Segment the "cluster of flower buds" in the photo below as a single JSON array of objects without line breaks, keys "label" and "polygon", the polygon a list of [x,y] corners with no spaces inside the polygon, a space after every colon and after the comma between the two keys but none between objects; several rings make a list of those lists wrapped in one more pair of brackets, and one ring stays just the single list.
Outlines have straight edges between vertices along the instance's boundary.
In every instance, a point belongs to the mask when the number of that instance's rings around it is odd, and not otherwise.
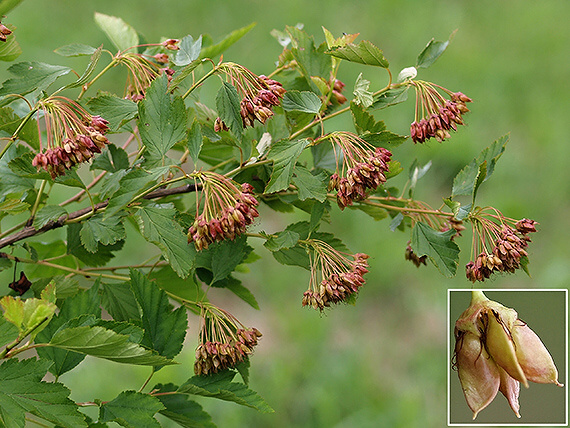
[{"label": "cluster of flower buds", "polygon": [[325,307],[347,301],[350,296],[354,295],[365,282],[363,275],[368,272],[368,255],[361,253],[350,255],[342,253],[323,241],[312,239],[308,241],[308,246],[311,252],[311,277],[308,290],[303,293],[302,306],[309,306],[322,311]]},{"label": "cluster of flower buds", "polygon": [[[474,244],[478,254],[477,258],[466,265],[466,277],[473,282],[486,280],[495,272],[504,272],[513,273],[521,267],[522,259],[527,257],[526,247],[530,241],[528,234],[532,232],[536,232],[536,221],[528,219],[523,219],[517,222],[511,221],[514,225],[514,227],[506,223],[511,219],[500,218],[504,221],[500,225],[487,218],[483,217],[479,218],[478,227],[482,228],[484,233],[478,235],[483,238]],[[494,237],[492,250],[488,251],[485,239],[488,235]]]},{"label": "cluster of flower buds", "polygon": [[7,38],[12,32],[11,30],[0,22],[0,41],[5,42],[6,42]]},{"label": "cluster of flower buds", "polygon": [[454,367],[457,371],[467,403],[473,413],[473,420],[486,407],[491,403],[499,391],[505,396],[516,416],[520,418],[518,401],[521,382],[528,389],[528,381],[539,383],[551,383],[562,386],[558,381],[558,372],[551,356],[539,337],[530,329],[526,323],[519,319],[516,311],[488,299],[480,290],[473,290],[471,304],[455,323],[455,338]]},{"label": "cluster of flower buds", "polygon": [[[188,242],[193,242],[198,251],[205,249],[212,243],[228,239],[232,240],[246,231],[246,227],[254,221],[259,214],[256,208],[258,202],[253,193],[255,189],[248,183],[238,184],[228,178],[213,172],[200,172],[197,177],[201,183],[200,197],[204,201],[198,200],[195,220],[188,232]],[[202,211],[198,212],[200,205],[203,205]]]},{"label": "cluster of flower buds", "polygon": [[[414,143],[422,143],[430,138],[434,138],[438,141],[441,142],[450,137],[450,130],[457,131],[457,125],[464,125],[462,115],[469,111],[465,104],[472,101],[469,97],[460,92],[452,92],[438,85],[432,83],[416,80],[410,80],[410,84],[414,86],[416,93],[416,99],[415,120],[410,127],[410,135]],[[447,99],[441,95],[438,89],[447,94],[450,99]]]},{"label": "cluster of flower buds", "polygon": [[255,328],[247,329],[232,315],[221,309],[210,305],[202,308],[202,319],[200,335],[200,343],[197,348],[194,369],[196,375],[207,375],[231,368],[244,361],[252,354],[262,334]]},{"label": "cluster of flower buds", "polygon": [[[347,100],[346,96],[342,92],[346,85],[342,81],[335,79],[333,84],[331,98],[329,104],[338,105],[344,104]],[[325,83],[330,91],[330,82],[328,81]]]},{"label": "cluster of flower buds", "polygon": [[[228,62],[221,65],[219,69],[226,74],[228,80],[242,96],[240,104],[240,114],[242,118],[243,127],[253,127],[256,120],[263,124],[273,115],[272,108],[280,104],[280,100],[286,91],[279,82],[262,75],[258,76],[239,64]],[[218,118],[215,124],[215,131],[227,130],[227,126]]]},{"label": "cluster of flower buds", "polygon": [[[337,191],[337,202],[341,210],[352,204],[354,200],[361,200],[367,197],[366,190],[374,190],[380,185],[386,182],[385,174],[388,170],[392,154],[389,150],[381,147],[374,147],[354,134],[346,132],[332,132],[328,137],[335,147],[335,154],[337,144],[343,154],[336,156],[336,172],[330,177],[328,189]],[[338,165],[342,161],[342,166]]]},{"label": "cluster of flower buds", "polygon": [[179,45],[180,41],[179,39],[168,39],[161,43],[162,47],[163,45],[166,49],[171,50],[178,50],[180,49]]},{"label": "cluster of flower buds", "polygon": [[80,163],[88,161],[97,153],[101,153],[102,149],[109,143],[104,134],[108,131],[108,122],[100,116],[92,116],[77,103],[67,98],[58,96],[53,96],[40,101],[47,133],[47,146],[45,152],[41,151],[33,158],[32,165],[45,170],[54,178],[65,174],[65,171]]}]

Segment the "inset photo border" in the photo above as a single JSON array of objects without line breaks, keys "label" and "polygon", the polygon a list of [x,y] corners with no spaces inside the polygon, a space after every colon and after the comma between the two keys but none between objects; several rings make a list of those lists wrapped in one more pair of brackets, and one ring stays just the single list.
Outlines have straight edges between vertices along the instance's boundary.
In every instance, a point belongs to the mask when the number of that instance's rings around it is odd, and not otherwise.
[{"label": "inset photo border", "polygon": [[454,364],[455,338],[454,333],[456,322],[470,305],[473,289],[448,289],[447,301],[448,336],[447,345],[448,364],[447,389],[447,422],[449,426],[568,426],[568,289],[476,289],[483,292],[486,297],[516,311],[519,319],[525,322],[530,329],[538,336],[549,352],[558,370],[558,382],[565,386],[560,387],[552,383],[546,384],[529,382],[528,390],[521,383],[519,398],[521,419],[517,418],[504,395],[499,391],[490,404],[479,412],[474,421],[472,412],[468,405]]}]

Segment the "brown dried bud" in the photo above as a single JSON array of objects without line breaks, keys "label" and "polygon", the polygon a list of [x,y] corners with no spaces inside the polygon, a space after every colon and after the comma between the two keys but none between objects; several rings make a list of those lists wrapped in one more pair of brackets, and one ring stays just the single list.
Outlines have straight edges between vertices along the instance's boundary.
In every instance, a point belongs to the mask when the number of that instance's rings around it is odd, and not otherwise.
[{"label": "brown dried bud", "polygon": [[180,41],[179,39],[169,39],[162,42],[162,44],[166,49],[173,50],[178,50],[180,49],[178,45]]}]

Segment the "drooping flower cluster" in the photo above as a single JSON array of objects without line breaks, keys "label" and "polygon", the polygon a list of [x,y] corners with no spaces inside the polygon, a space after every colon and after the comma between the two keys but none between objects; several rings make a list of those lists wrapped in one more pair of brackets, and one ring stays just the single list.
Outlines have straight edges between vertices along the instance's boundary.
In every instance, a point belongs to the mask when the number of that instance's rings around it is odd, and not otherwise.
[{"label": "drooping flower cluster", "polygon": [[518,269],[525,266],[528,254],[526,249],[530,240],[529,233],[536,232],[536,221],[528,219],[516,220],[506,218],[500,214],[494,215],[479,215],[473,217],[473,242],[474,254],[478,254],[475,260],[470,262],[466,266],[466,277],[473,282],[486,280],[495,272],[504,272],[513,273]]},{"label": "drooping flower cluster", "polygon": [[193,242],[198,251],[207,248],[211,243],[228,239],[232,240],[246,231],[246,227],[254,221],[259,214],[256,208],[258,202],[253,193],[254,189],[250,184],[244,183],[240,185],[225,176],[212,172],[199,172],[197,178],[201,183],[195,220],[188,232],[188,242]]},{"label": "drooping flower cluster", "polygon": [[[336,160],[336,171],[331,177],[329,183],[329,190],[337,190],[337,203],[342,210],[356,200],[366,199],[368,190],[374,190],[380,185],[386,182],[385,174],[388,170],[392,154],[389,150],[381,147],[375,147],[365,141],[354,134],[347,132],[333,132],[327,137],[332,143],[335,150]],[[336,152],[337,144],[340,149],[340,154]]]},{"label": "drooping flower cluster", "polygon": [[40,152],[33,158],[32,165],[45,170],[54,178],[65,174],[66,170],[70,169],[75,165],[89,160],[97,153],[101,153],[102,149],[109,143],[104,134],[108,131],[108,122],[100,116],[92,116],[76,102],[62,96],[52,96],[40,101],[47,137],[45,152],[40,140]]},{"label": "drooping flower cluster", "polygon": [[[434,138],[438,141],[441,142],[450,137],[450,130],[457,131],[457,125],[464,125],[462,115],[469,111],[465,104],[473,101],[461,92],[452,92],[438,85],[428,82],[417,80],[410,80],[410,84],[414,86],[416,94],[416,98],[415,119],[410,128],[410,134],[414,143],[422,143],[430,138]],[[450,100],[441,95],[438,89],[448,95]]]},{"label": "drooping flower cluster", "polygon": [[0,22],[0,41],[5,42],[6,42],[7,38],[12,32],[10,29]]},{"label": "drooping flower cluster", "polygon": [[473,413],[473,420],[486,407],[491,403],[499,391],[505,396],[516,416],[520,418],[518,401],[521,382],[528,389],[528,381],[539,383],[551,383],[562,386],[558,381],[558,372],[551,356],[539,337],[531,330],[525,322],[519,319],[516,311],[488,299],[481,291],[473,290],[471,304],[455,323],[455,336],[454,367],[457,371],[467,403]]},{"label": "drooping flower cluster", "polygon": [[[169,61],[168,54],[160,53],[150,56],[142,54],[130,52],[124,52],[117,57],[118,63],[126,66],[128,70],[128,74],[125,98],[137,102],[145,98],[146,91],[152,82],[160,75],[167,74],[169,82],[172,78],[174,71],[166,65]],[[168,49],[177,49],[176,39],[170,39],[161,45]],[[173,41],[173,44],[164,44],[169,41]]]},{"label": "drooping flower cluster", "polygon": [[310,238],[307,242],[308,250],[309,248],[311,276],[308,290],[303,293],[302,306],[310,306],[321,311],[326,307],[343,302],[356,293],[365,282],[363,275],[368,272],[368,255],[361,253],[353,255],[342,253],[323,241]]},{"label": "drooping flower cluster", "polygon": [[234,368],[238,364],[248,359],[258,344],[258,339],[263,335],[255,328],[247,328],[231,314],[219,308],[209,304],[202,304],[201,325],[199,336],[199,344],[196,350],[196,358],[194,366],[195,375],[206,375],[216,373],[225,369]]},{"label": "drooping flower cluster", "polygon": [[[236,89],[242,97],[240,104],[240,114],[242,118],[243,127],[253,127],[256,120],[263,124],[274,114],[271,108],[280,104],[280,99],[286,91],[279,82],[262,75],[258,76],[239,64],[229,62],[222,64],[219,68],[221,72],[225,73],[229,81]],[[215,123],[215,131],[227,130],[226,126],[219,117]]]}]

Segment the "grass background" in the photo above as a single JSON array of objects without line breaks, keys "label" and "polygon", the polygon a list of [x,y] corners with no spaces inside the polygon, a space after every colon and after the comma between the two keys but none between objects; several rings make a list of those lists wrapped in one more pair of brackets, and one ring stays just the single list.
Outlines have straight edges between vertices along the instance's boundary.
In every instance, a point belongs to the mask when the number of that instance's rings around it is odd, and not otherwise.
[{"label": "grass background", "polygon": [[[357,32],[383,49],[394,73],[415,63],[416,56],[432,37],[444,41],[454,30],[459,29],[447,51],[429,70],[421,70],[418,76],[474,98],[464,127],[447,142],[413,146],[409,141],[393,153],[407,167],[415,157],[422,165],[432,159],[433,167],[418,188],[415,196],[437,207],[450,192],[452,177],[489,143],[510,131],[511,141],[492,178],[480,188],[478,203],[493,206],[512,218],[530,217],[540,222],[540,233],[534,235],[530,251],[532,278],[520,273],[491,280],[489,288],[566,288],[570,280],[568,249],[570,175],[567,163],[570,155],[568,94],[570,26],[570,2],[561,1],[394,1],[244,1],[109,1],[25,0],[2,21],[14,24],[24,53],[17,61],[36,60],[83,69],[85,60],[60,58],[52,50],[70,43],[111,46],[92,20],[95,11],[123,18],[149,40],[209,33],[216,40],[235,29],[257,21],[257,27],[224,54],[224,59],[241,63],[259,75],[270,72],[281,48],[268,32],[301,22],[318,43],[323,41],[321,25],[336,35]],[[274,414],[263,415],[248,409],[213,400],[200,400],[220,427],[442,427],[446,420],[446,374],[449,361],[446,349],[446,289],[470,287],[461,270],[457,278],[446,280],[432,266],[418,270],[402,257],[409,235],[390,231],[387,222],[376,222],[360,212],[334,213],[332,227],[353,251],[370,253],[371,272],[355,306],[334,308],[323,316],[300,307],[300,299],[308,280],[306,271],[279,265],[257,245],[261,258],[242,279],[258,299],[262,311],[255,311],[223,292],[212,297],[213,301],[227,307],[247,325],[254,325],[265,334],[252,360],[251,385],[277,410]],[[90,359],[60,379],[73,390],[74,400],[111,399],[124,389],[138,389],[148,372]],[[179,358],[180,366],[160,370],[155,380],[182,382],[191,375],[197,319],[192,319],[187,352]],[[405,104],[375,114],[395,132],[407,135],[413,116],[413,98]],[[348,95],[359,72],[377,89],[387,83],[383,71],[347,64],[342,66],[338,77],[346,83]],[[279,231],[294,219],[283,219],[264,209],[258,229]],[[460,267],[469,260],[470,235],[464,232]],[[0,64],[0,80],[8,79],[7,65]],[[349,126],[350,120],[335,121],[334,127]],[[507,415],[510,410],[504,401],[502,408]]]}]

